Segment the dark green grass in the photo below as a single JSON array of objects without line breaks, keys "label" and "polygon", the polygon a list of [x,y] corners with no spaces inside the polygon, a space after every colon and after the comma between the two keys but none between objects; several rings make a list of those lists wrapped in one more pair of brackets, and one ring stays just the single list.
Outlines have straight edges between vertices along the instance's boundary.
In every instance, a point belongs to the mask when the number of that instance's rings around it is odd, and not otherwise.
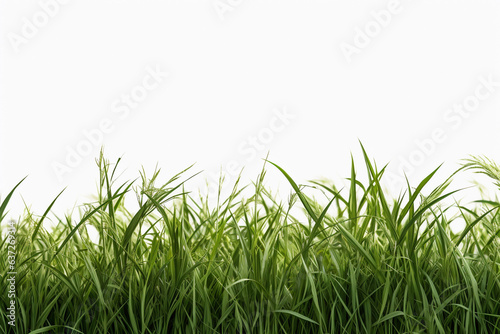
[{"label": "dark green grass", "polygon": [[[27,212],[17,224],[16,328],[9,326],[6,311],[9,301],[7,294],[7,238],[0,238],[0,300],[0,333],[424,333],[500,333],[499,202],[495,199],[482,198],[465,206],[452,202],[451,177],[434,189],[425,188],[434,172],[393,201],[381,186],[384,169],[378,171],[363,151],[367,181],[361,184],[353,163],[348,187],[339,191],[327,183],[313,182],[307,187],[297,185],[282,168],[269,163],[266,168],[278,168],[295,190],[285,202],[277,201],[263,186],[265,171],[248,189],[253,194],[245,198],[237,182],[229,196],[219,199],[216,205],[209,205],[208,200],[190,195],[185,171],[162,185],[157,185],[158,173],[148,178],[143,173],[139,181],[116,184],[117,165],[99,158],[100,184],[96,202],[86,205],[80,214],[55,218],[48,210],[41,217]],[[458,173],[471,169],[487,174],[499,186],[500,172],[494,162],[472,157]],[[124,205],[124,197],[136,195],[140,209],[130,213]],[[467,227],[457,235],[449,227],[457,219],[464,219]],[[91,242],[86,225],[93,225],[101,236],[97,244]],[[49,218],[57,223],[53,230],[45,230],[43,222]],[[301,207],[305,214],[294,218],[290,213],[292,207]],[[5,197],[0,208],[0,217],[4,217],[9,197]],[[328,198],[327,205],[319,205],[314,196]],[[5,218],[1,229],[8,228]]]}]

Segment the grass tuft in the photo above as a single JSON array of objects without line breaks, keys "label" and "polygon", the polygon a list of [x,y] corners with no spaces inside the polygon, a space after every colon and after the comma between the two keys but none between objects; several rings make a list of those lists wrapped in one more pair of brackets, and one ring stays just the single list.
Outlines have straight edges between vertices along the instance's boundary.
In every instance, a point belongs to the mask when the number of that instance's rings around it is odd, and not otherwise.
[{"label": "grass tuft", "polygon": [[[55,225],[50,231],[43,224],[59,194],[40,217],[28,212],[16,223],[16,327],[8,325],[7,310],[10,300],[7,293],[0,294],[0,333],[373,333],[500,333],[500,204],[497,199],[480,198],[467,206],[444,203],[457,191],[449,190],[452,176],[432,190],[427,188],[437,169],[424,178],[416,187],[409,186],[395,201],[382,188],[384,169],[378,170],[363,148],[368,182],[362,184],[353,161],[348,187],[340,190],[326,181],[311,182],[308,187],[297,184],[282,167],[266,161],[287,179],[294,191],[288,202],[279,202],[264,185],[266,169],[256,178],[250,198],[243,197],[239,178],[226,198],[219,190],[216,206],[206,197],[194,197],[188,192],[189,168],[158,186],[159,169],[149,178],[143,173],[133,182],[117,183],[119,160],[113,165],[101,155],[98,160],[99,187],[96,201],[83,206],[78,214],[53,218]],[[465,173],[469,170],[488,175],[500,188],[500,167],[484,157],[470,157],[458,172]],[[8,261],[0,261],[0,291],[8,291]],[[6,209],[18,184],[0,204],[2,230],[7,229]],[[0,258],[7,259],[11,238],[2,233],[0,237]],[[136,211],[130,212],[124,204],[127,196],[136,196],[139,205]],[[465,230],[455,234],[451,227],[458,220],[465,221]],[[293,207],[300,207],[305,214],[299,218],[291,215]],[[93,242],[86,226],[98,232],[98,242]],[[314,199],[317,194],[328,197],[325,206]]]}]

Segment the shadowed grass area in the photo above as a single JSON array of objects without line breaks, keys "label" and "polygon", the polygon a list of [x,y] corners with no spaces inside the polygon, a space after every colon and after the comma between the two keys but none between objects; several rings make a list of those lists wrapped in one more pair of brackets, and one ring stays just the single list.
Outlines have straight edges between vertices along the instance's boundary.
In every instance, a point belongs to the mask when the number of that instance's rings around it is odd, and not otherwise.
[{"label": "shadowed grass area", "polygon": [[[53,203],[41,217],[28,212],[16,224],[16,327],[8,325],[8,245],[12,240],[5,233],[9,227],[4,218],[10,195],[0,205],[2,223],[0,275],[0,333],[495,333],[500,332],[499,203],[497,199],[482,198],[466,207],[457,203],[445,205],[455,191],[448,190],[451,177],[433,190],[424,188],[436,171],[393,201],[381,186],[384,169],[378,170],[363,150],[367,183],[360,182],[353,162],[348,188],[340,190],[325,182],[312,182],[308,188],[299,185],[279,166],[269,163],[267,168],[277,168],[295,189],[287,202],[280,202],[264,188],[264,170],[250,187],[253,194],[245,198],[237,181],[230,195],[210,206],[207,198],[189,195],[186,170],[157,187],[158,171],[148,178],[143,172],[139,181],[116,184],[117,163],[111,164],[99,156],[100,184],[96,202],[86,205],[80,214],[56,219],[56,226],[49,232],[43,225]],[[500,170],[493,162],[483,158],[472,158],[457,172],[462,173],[469,169],[484,173],[500,186]],[[137,195],[139,209],[131,213],[124,204],[124,197]],[[456,235],[449,226],[461,218],[467,226]],[[93,243],[86,226],[94,226],[100,241]],[[328,196],[328,205],[320,205],[314,198],[314,193]],[[292,217],[290,210],[299,206],[305,213],[304,218]]]}]

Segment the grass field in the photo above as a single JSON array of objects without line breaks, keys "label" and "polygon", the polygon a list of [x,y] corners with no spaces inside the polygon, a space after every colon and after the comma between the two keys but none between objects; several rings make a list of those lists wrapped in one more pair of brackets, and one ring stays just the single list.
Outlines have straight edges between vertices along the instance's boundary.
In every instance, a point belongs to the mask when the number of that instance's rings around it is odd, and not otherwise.
[{"label": "grass field", "polygon": [[[340,190],[326,182],[313,182],[306,186],[297,185],[283,169],[269,162],[265,169],[278,169],[295,190],[289,199],[276,199],[264,185],[265,170],[244,191],[251,190],[251,196],[244,196],[239,184],[231,185],[232,193],[212,205],[203,197],[195,196],[197,189],[189,189],[190,169],[158,185],[158,172],[149,177],[143,174],[134,182],[116,184],[118,162],[112,164],[99,157],[100,185],[96,202],[84,206],[80,213],[55,216],[50,211],[37,215],[28,212],[11,228],[5,216],[12,193],[3,199],[0,209],[2,223],[0,275],[0,333],[430,333],[500,333],[500,223],[498,198],[485,198],[463,205],[451,200],[455,194],[450,185],[453,175],[434,188],[425,187],[435,172],[392,199],[382,186],[384,168],[378,170],[363,150],[366,165],[362,169],[364,184],[357,178],[358,168],[353,164],[348,186]],[[493,183],[500,188],[500,170],[495,163],[483,158],[470,158],[457,173],[476,172],[487,174]],[[9,325],[10,286],[9,247],[15,244],[15,327]],[[130,213],[124,203],[125,196],[137,196],[139,210]],[[456,235],[450,227],[457,220],[465,220],[466,228]],[[98,232],[99,242],[92,242],[86,226],[93,226]],[[43,225],[50,218],[56,225],[50,232]],[[302,208],[304,215],[292,217],[292,208]],[[328,205],[320,205],[315,198],[328,198]]]}]

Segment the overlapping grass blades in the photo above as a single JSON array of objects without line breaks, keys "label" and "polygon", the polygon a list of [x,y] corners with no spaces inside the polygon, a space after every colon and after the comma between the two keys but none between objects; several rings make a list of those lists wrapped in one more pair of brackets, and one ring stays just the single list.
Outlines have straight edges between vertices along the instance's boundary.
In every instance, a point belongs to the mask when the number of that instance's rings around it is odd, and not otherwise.
[{"label": "overlapping grass blades", "polygon": [[[297,184],[285,170],[270,161],[267,166],[276,170],[288,180],[294,191],[286,203],[274,198],[264,186],[265,169],[250,188],[252,195],[245,197],[237,180],[227,198],[220,194],[215,205],[205,197],[196,198],[189,193],[188,168],[158,187],[159,171],[149,177],[143,172],[139,181],[116,184],[117,163],[111,164],[101,156],[98,160],[100,175],[96,202],[83,206],[79,216],[50,217],[57,224],[51,231],[43,227],[54,201],[41,217],[27,211],[17,225],[17,323],[14,329],[6,321],[7,293],[0,295],[0,332],[5,333],[493,333],[500,332],[499,199],[483,198],[464,206],[447,200],[457,190],[449,190],[451,177],[434,189],[426,189],[436,170],[414,187],[409,186],[397,199],[392,201],[382,186],[385,167],[379,171],[362,148],[367,172],[367,183],[362,183],[353,162],[347,188],[340,190],[326,182],[312,182],[308,188]],[[469,169],[486,173],[498,185],[500,181],[499,167],[485,158],[471,158],[459,172],[464,173]],[[138,197],[139,209],[133,213],[128,210],[123,199],[132,193]],[[6,260],[0,263],[0,291],[6,291]],[[449,226],[461,218],[467,225],[461,233],[455,234]],[[99,232],[99,242],[93,243],[86,229],[90,224]],[[0,217],[4,220],[12,192],[0,204]],[[1,258],[7,257],[6,239],[2,234],[0,241]],[[304,216],[293,217],[290,212],[297,205],[304,209]],[[314,198],[325,194],[327,205],[322,206]],[[450,213],[453,208],[459,211],[459,216]]]}]

